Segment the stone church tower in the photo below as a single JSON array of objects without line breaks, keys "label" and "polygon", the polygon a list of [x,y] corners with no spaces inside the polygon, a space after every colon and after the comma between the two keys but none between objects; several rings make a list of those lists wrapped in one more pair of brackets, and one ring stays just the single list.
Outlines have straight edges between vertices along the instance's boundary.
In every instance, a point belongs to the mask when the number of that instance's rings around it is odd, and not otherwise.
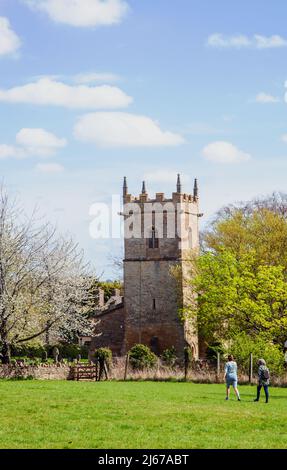
[{"label": "stone church tower", "polygon": [[157,354],[168,348],[175,347],[178,355],[182,355],[185,346],[189,345],[192,349],[194,357],[198,357],[198,338],[195,326],[187,322],[183,323],[179,318],[179,309],[183,307],[186,300],[191,294],[182,281],[178,283],[170,271],[177,266],[182,275],[187,270],[186,259],[191,250],[198,250],[199,244],[199,235],[198,222],[200,218],[197,179],[194,183],[193,194],[187,194],[183,192],[179,174],[175,191],[169,199],[162,193],[156,193],[155,198],[149,198],[144,181],[141,193],[138,197],[134,197],[128,193],[127,181],[124,179],[123,191],[125,236],[124,245],[124,288],[125,326],[123,352],[127,351],[136,343],[146,344]]}]

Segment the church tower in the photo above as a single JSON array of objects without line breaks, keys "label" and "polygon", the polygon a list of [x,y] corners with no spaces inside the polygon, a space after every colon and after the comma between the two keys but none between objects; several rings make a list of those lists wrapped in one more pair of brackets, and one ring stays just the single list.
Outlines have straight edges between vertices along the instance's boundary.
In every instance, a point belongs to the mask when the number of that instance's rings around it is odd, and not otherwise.
[{"label": "church tower", "polygon": [[198,250],[199,244],[199,236],[198,223],[200,217],[197,179],[194,183],[193,194],[183,193],[180,175],[177,176],[176,191],[167,199],[163,193],[156,193],[155,198],[150,198],[147,192],[146,183],[143,181],[141,194],[137,197],[133,197],[129,192],[126,178],[124,178],[123,192],[125,237],[124,244],[124,287],[125,325],[124,352],[128,351],[134,344],[141,343],[150,347],[155,353],[160,354],[166,349],[174,346],[178,356],[183,355],[184,347],[189,345],[193,352],[194,358],[198,357],[198,338],[195,326],[187,322],[183,323],[180,319],[179,312],[191,294],[182,282],[177,281],[171,271],[177,266],[180,274],[184,274],[187,268],[186,260],[192,250]]}]

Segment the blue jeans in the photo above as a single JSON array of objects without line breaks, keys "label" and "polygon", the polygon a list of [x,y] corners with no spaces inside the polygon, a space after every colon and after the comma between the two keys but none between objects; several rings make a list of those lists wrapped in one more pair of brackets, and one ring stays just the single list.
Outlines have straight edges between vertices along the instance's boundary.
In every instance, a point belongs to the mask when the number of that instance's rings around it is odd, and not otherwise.
[{"label": "blue jeans", "polygon": [[260,384],[257,387],[257,398],[258,402],[260,398],[260,393],[263,386],[264,389],[266,400],[267,403],[269,399],[269,390],[268,385]]}]

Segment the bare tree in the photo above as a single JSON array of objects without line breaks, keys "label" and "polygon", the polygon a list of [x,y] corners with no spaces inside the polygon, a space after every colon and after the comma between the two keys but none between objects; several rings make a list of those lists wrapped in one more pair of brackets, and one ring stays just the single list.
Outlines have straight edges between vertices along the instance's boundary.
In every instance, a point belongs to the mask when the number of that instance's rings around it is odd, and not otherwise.
[{"label": "bare tree", "polygon": [[233,216],[236,211],[240,211],[247,216],[253,213],[255,210],[266,209],[284,218],[287,218],[287,194],[282,192],[274,192],[268,196],[258,197],[246,202],[242,201],[222,207],[215,215],[214,220],[215,224],[218,219],[224,220],[228,219]]},{"label": "bare tree", "polygon": [[15,201],[10,201],[3,187],[0,192],[0,349],[3,363],[10,363],[10,348],[12,344],[22,343],[42,336],[51,334],[56,335],[60,338],[69,332],[78,332],[82,334],[91,334],[91,325],[87,315],[93,300],[90,297],[92,278],[83,262],[83,256],[74,242],[57,236],[55,229],[48,223],[39,223],[34,212],[30,218],[25,217]]},{"label": "bare tree", "polygon": [[114,255],[110,254],[108,258],[109,260],[109,266],[113,268],[114,273],[116,274],[117,278],[122,279],[123,277],[124,261],[123,263],[124,257],[124,253],[123,248],[120,252],[120,254]]}]

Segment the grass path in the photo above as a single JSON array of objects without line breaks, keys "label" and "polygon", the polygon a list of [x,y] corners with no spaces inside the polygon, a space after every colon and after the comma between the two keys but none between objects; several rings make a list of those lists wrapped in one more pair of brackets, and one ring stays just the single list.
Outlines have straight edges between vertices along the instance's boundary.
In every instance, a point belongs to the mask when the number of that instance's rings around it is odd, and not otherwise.
[{"label": "grass path", "polygon": [[121,382],[83,383],[63,381],[0,381],[0,448],[186,448],[287,448],[287,389],[272,388],[270,404],[265,404],[262,395],[262,402],[254,404],[255,387],[241,386],[242,403],[237,402],[233,395],[228,403],[224,399],[224,385],[208,385],[185,383],[133,382]]}]

